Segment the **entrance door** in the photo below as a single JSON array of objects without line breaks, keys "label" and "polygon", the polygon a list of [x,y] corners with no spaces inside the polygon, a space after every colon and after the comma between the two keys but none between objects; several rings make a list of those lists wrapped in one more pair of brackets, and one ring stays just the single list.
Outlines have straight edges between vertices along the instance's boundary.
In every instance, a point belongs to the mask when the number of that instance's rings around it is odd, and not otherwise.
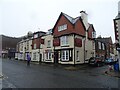
[{"label": "entrance door", "polygon": [[40,57],[40,61],[39,62],[43,61],[42,60],[42,55],[41,53],[39,59]]},{"label": "entrance door", "polygon": [[55,51],[54,56],[54,62],[55,64],[58,63],[58,51]]}]

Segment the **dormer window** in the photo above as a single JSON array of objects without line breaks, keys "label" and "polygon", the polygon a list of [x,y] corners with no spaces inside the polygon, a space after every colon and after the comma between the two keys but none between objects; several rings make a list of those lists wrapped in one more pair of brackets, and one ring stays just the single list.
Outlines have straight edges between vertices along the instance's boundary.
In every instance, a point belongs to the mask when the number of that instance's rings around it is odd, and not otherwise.
[{"label": "dormer window", "polygon": [[38,38],[38,34],[34,34],[34,38]]},{"label": "dormer window", "polygon": [[63,24],[65,25],[58,26],[58,31],[62,31],[67,29],[67,24]]}]

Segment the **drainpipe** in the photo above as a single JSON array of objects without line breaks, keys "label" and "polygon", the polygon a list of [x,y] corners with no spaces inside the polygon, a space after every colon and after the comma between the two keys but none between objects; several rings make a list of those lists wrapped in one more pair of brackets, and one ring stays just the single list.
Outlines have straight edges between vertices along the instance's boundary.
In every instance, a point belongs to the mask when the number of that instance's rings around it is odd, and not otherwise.
[{"label": "drainpipe", "polygon": [[40,52],[41,40],[41,36],[39,39],[39,64],[41,64],[40,57]]},{"label": "drainpipe", "polygon": [[84,62],[85,64],[85,59],[86,55],[85,54],[86,54],[85,47],[85,43],[86,39],[85,37],[84,43]]},{"label": "drainpipe", "polygon": [[75,66],[75,33],[74,35],[74,68]]}]

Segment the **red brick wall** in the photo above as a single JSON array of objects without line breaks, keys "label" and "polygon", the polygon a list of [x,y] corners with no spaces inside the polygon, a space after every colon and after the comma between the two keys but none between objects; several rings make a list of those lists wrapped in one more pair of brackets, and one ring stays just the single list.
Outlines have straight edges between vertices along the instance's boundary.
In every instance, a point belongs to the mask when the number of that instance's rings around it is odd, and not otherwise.
[{"label": "red brick wall", "polygon": [[34,45],[36,42],[36,49],[39,49],[40,43],[40,38],[35,38],[37,39],[33,39],[32,42],[32,49],[34,49]]},{"label": "red brick wall", "polygon": [[[64,34],[66,34],[72,31],[73,31],[73,27],[71,23],[62,15],[55,28],[54,29],[54,33],[53,34],[55,37],[60,36]],[[58,26],[65,25],[63,24],[67,24],[67,29],[59,32],[58,30]]]},{"label": "red brick wall", "polygon": [[79,19],[75,24],[75,28],[74,32],[77,34],[84,36],[85,36],[85,31],[84,26],[83,26],[81,21]]},{"label": "red brick wall", "polygon": [[[85,33],[84,26],[83,26],[81,21],[79,19],[76,23],[75,26],[70,22],[69,22],[67,18],[62,15],[54,29],[53,35],[56,37],[59,36],[66,34],[74,33],[85,36]],[[67,24],[67,29],[62,31],[58,31],[58,26],[65,25],[63,24]]]}]

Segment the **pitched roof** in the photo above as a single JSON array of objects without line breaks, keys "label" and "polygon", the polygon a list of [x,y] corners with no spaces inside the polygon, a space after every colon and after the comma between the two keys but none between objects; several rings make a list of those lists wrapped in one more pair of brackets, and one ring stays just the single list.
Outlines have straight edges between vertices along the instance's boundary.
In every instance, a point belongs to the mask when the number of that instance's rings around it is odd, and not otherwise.
[{"label": "pitched roof", "polygon": [[93,24],[88,23],[89,25],[89,27],[87,31],[91,30],[90,29],[91,26],[93,29],[94,32],[95,30]]},{"label": "pitched roof", "polygon": [[81,16],[74,18],[64,13],[61,13],[73,24],[77,23],[76,22],[80,17]]}]

